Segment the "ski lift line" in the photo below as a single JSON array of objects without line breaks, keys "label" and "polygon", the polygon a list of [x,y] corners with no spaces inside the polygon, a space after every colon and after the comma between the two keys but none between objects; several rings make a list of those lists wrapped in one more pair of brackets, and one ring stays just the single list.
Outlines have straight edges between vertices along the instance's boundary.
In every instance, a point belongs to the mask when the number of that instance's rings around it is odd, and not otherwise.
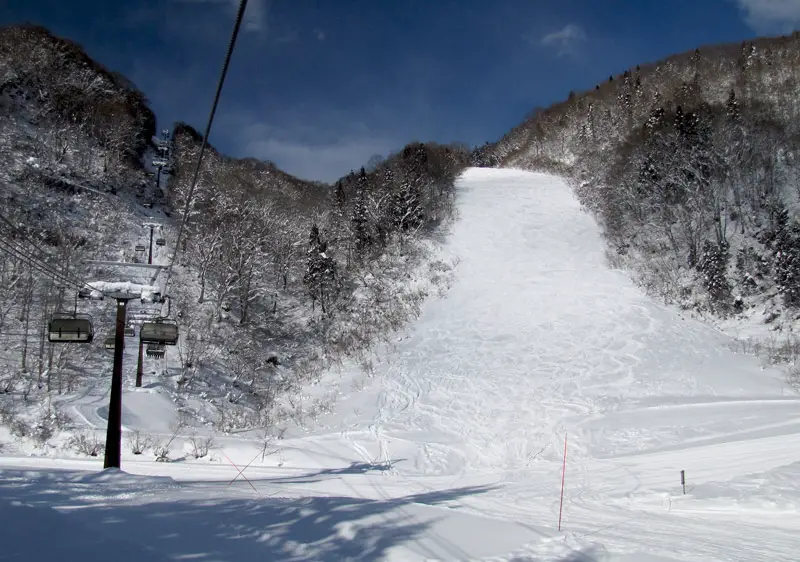
[{"label": "ski lift line", "polygon": [[[11,228],[13,232],[25,238],[24,234],[20,232],[19,228],[16,226],[7,218],[2,214],[0,214],[0,220],[6,224]],[[30,240],[26,241],[40,253],[44,255],[50,255],[41,248]]]},{"label": "ski lift line", "polygon": [[218,80],[216,91],[201,145],[189,190],[187,196],[180,225],[175,242],[175,248],[167,272],[163,293],[166,294],[171,277],[173,268],[178,252],[189,213],[191,203],[197,182],[203,157],[222,90],[239,31],[247,4],[247,0],[240,0],[234,27],[227,49],[221,73]]},{"label": "ski lift line", "polygon": [[75,288],[79,290],[83,289],[86,285],[52,269],[36,260],[32,259],[22,251],[12,246],[9,248],[5,242],[0,239],[0,251],[17,258],[27,263],[30,267],[59,284],[60,286]]},{"label": "ski lift line", "polygon": [[115,291],[102,291],[97,289],[88,283],[81,281],[76,281],[76,278],[72,278],[52,269],[47,265],[27,255],[20,249],[12,245],[6,240],[0,238],[0,250],[24,261],[41,273],[62,285],[71,286],[79,290],[88,289],[93,292],[95,291],[100,293],[104,296],[113,296]]},{"label": "ski lift line", "polygon": [[[103,291],[96,288],[87,282],[78,280],[78,278],[69,276],[68,275],[57,271],[41,260],[32,257],[26,253],[24,249],[10,241],[0,237],[0,250],[24,261],[41,273],[62,285],[69,286],[79,289],[87,289],[98,292],[105,296],[113,295],[115,291]],[[162,268],[165,266],[158,266]]]},{"label": "ski lift line", "polygon": [[49,266],[29,256],[25,251],[1,238],[0,239],[0,250],[17,258],[22,260],[41,273],[55,281],[61,284],[77,288],[88,287],[85,283],[76,280],[62,273],[56,271]]},{"label": "ski lift line", "polygon": [[[0,220],[8,225],[12,230],[16,234],[36,250],[40,254],[49,258],[53,258],[49,254],[32,241],[23,233],[7,218],[4,215],[0,214]],[[1,237],[0,240],[13,247],[23,254],[22,259],[26,260],[28,259],[33,260],[37,258],[27,256],[27,253],[21,245],[10,240],[3,240]],[[67,280],[71,279],[67,275],[51,269],[52,274]],[[47,269],[51,268],[44,260],[39,259],[41,265]],[[77,281],[72,278],[73,283]]]}]

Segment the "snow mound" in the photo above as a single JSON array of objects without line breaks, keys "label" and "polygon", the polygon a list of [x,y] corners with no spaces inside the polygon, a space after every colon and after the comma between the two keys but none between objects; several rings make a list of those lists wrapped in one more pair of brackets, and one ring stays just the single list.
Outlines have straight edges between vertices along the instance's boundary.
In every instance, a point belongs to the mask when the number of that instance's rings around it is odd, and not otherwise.
[{"label": "snow mound", "polygon": [[163,476],[145,476],[128,473],[117,468],[108,468],[99,472],[86,474],[80,474],[69,478],[68,481],[77,484],[112,484],[116,486],[133,486],[146,487],[170,485],[176,485],[174,478]]}]

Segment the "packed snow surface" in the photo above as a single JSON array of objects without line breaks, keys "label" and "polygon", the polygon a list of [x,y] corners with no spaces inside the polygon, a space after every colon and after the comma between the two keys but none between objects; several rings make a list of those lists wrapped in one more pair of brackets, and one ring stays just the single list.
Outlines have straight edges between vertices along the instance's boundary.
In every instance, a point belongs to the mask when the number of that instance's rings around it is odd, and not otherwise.
[{"label": "packed snow surface", "polygon": [[[218,437],[211,460],[156,463],[123,450],[123,470],[94,475],[102,461],[6,456],[0,484],[0,560],[107,560],[106,549],[114,548],[114,560],[428,560],[689,562],[799,560],[800,549],[800,398],[788,388],[780,371],[762,368],[756,359],[729,351],[727,336],[651,301],[621,272],[608,268],[598,226],[559,177],[511,170],[469,169],[458,181],[459,218],[443,249],[445,257],[459,259],[455,281],[445,298],[428,300],[419,320],[396,343],[382,351],[374,376],[363,380],[354,368],[328,375],[321,385],[340,384],[349,378],[364,383],[344,385],[334,411],[304,433],[296,431],[277,443],[281,451],[261,457],[258,441],[242,436]],[[163,436],[174,414],[162,393],[125,389],[123,421],[127,434],[135,429]],[[103,428],[103,402],[98,396],[74,406],[87,425]],[[557,530],[565,440],[567,448],[562,528]],[[681,488],[681,471],[685,471],[686,493]]]}]

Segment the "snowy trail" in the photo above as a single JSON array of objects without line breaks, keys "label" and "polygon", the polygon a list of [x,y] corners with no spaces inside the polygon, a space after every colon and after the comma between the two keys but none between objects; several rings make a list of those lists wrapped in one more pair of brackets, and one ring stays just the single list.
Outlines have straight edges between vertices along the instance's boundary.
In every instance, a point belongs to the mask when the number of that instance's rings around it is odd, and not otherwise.
[{"label": "snowy trail", "polygon": [[526,467],[536,458],[559,459],[564,431],[572,433],[572,458],[622,455],[684,442],[691,438],[727,436],[736,430],[759,431],[795,433],[797,399],[778,402],[787,393],[780,373],[759,370],[756,360],[725,351],[725,337],[704,325],[680,319],[677,314],[651,302],[620,273],[609,270],[604,263],[604,248],[592,219],[580,207],[561,179],[512,171],[472,170],[460,181],[461,220],[455,227],[448,249],[461,258],[455,284],[445,299],[429,303],[410,336],[400,343],[382,377],[372,424],[384,429],[385,439],[410,440],[423,448],[414,457],[417,473],[457,473],[467,464],[471,469],[512,470]]},{"label": "snowy trail", "polygon": [[[258,455],[258,443],[243,437],[219,437],[216,460],[160,464],[123,454],[123,469],[144,478],[163,476],[174,479],[159,497],[169,508],[135,491],[118,505],[120,522],[150,530],[161,509],[174,510],[175,520],[159,520],[165,531],[150,540],[169,559],[254,560],[270,556],[290,560],[411,560],[618,561],[797,560],[800,542],[800,396],[787,389],[782,372],[762,368],[756,359],[730,352],[725,335],[649,300],[623,273],[608,269],[598,228],[561,179],[548,175],[509,170],[469,169],[458,181],[459,218],[442,252],[459,260],[454,284],[444,299],[427,301],[420,318],[382,359],[377,373],[360,392],[344,392],[334,413],[321,418],[316,430],[281,442],[281,453],[254,463],[230,486],[239,469]],[[9,480],[66,495],[61,510],[86,494],[72,471],[97,469],[99,462],[9,457],[0,461]],[[159,392],[125,392],[125,427],[158,433],[170,426],[171,405]],[[569,436],[563,532],[556,531],[564,436]],[[205,530],[195,549],[166,539],[200,520]],[[78,512],[90,526],[104,525],[95,504],[83,500]],[[102,425],[102,410],[89,403],[75,406],[93,424]],[[687,474],[687,496],[681,495],[680,470]],[[0,486],[0,501],[20,488]],[[197,502],[208,506],[197,521]]]}]

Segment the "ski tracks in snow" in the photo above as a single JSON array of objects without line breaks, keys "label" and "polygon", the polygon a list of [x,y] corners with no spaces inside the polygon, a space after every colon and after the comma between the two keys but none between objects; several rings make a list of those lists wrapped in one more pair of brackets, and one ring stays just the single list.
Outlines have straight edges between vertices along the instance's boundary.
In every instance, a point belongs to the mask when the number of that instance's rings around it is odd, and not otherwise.
[{"label": "ski tracks in snow", "polygon": [[[526,537],[518,549],[490,560],[617,560],[622,561],[797,560],[800,495],[785,483],[800,479],[800,450],[800,397],[789,395],[781,372],[762,368],[756,359],[729,352],[722,333],[650,301],[623,273],[607,268],[604,245],[594,220],[582,210],[565,181],[552,176],[511,170],[470,169],[458,181],[459,218],[443,251],[460,259],[451,288],[443,298],[428,301],[406,336],[393,347],[373,384],[355,401],[360,412],[340,412],[325,424],[334,431],[285,440],[281,445],[295,464],[284,469],[298,474],[298,481],[281,483],[302,494],[341,494],[381,500],[479,486],[483,491],[436,504],[444,521],[463,521],[452,513],[465,512],[507,522],[513,537]],[[124,403],[134,421],[163,417],[165,404],[143,397]],[[452,560],[474,557],[452,545],[452,537],[469,535],[464,529],[444,537],[444,525],[420,540],[441,541]],[[556,531],[565,433],[568,438],[563,534]],[[690,494],[680,499],[680,470],[686,471]]]},{"label": "ski tracks in snow", "polygon": [[[728,352],[725,336],[705,325],[687,320],[644,296],[624,274],[606,267],[603,244],[593,219],[583,212],[567,186],[557,177],[506,170],[470,170],[459,182],[460,220],[452,231],[446,251],[460,257],[453,286],[443,299],[428,302],[407,337],[398,343],[381,377],[370,424],[343,434],[361,459],[380,463],[395,458],[393,477],[418,486],[454,486],[481,481],[501,484],[493,493],[461,499],[461,508],[516,521],[552,525],[557,515],[564,434],[569,436],[564,516],[570,526],[625,551],[618,529],[633,529],[640,542],[651,536],[656,543],[649,551],[669,554],[670,546],[658,542],[678,534],[661,513],[643,516],[638,498],[665,497],[679,489],[679,471],[685,469],[695,484],[730,480],[746,472],[800,460],[798,415],[792,414],[798,399],[787,400],[781,374],[762,370],[755,359]],[[660,540],[652,525],[667,524]],[[685,559],[700,559],[704,546]]]}]

